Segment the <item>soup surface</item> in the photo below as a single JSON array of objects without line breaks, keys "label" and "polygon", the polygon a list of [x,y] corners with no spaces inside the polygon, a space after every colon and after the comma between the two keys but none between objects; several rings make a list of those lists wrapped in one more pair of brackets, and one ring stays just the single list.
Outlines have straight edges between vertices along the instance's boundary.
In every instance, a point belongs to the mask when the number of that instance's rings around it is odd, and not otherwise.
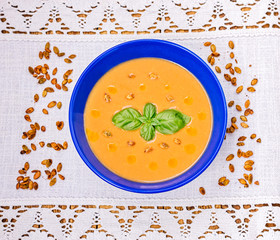
[{"label": "soup surface", "polygon": [[[186,69],[170,61],[156,58],[141,58],[125,62],[111,69],[99,80],[92,90],[88,98],[84,114],[84,122],[86,135],[90,146],[97,158],[111,171],[124,178],[139,182],[155,182],[170,179],[183,173],[197,161],[204,151],[210,138],[212,127],[212,114],[211,105],[206,92],[198,80]],[[124,130],[114,125],[112,121],[113,115],[125,108],[131,107],[143,114],[143,108],[148,103],[153,103],[156,107],[158,113],[167,109],[175,109],[191,117],[191,121],[184,127],[175,133],[166,135],[156,131],[154,139],[149,141],[144,140],[140,135],[140,128],[132,131]]]}]

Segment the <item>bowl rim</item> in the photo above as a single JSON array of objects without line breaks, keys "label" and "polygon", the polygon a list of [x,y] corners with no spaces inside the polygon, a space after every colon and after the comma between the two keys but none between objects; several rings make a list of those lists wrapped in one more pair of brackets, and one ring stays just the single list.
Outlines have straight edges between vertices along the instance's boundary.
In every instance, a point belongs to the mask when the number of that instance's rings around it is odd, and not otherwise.
[{"label": "bowl rim", "polygon": [[[137,40],[127,41],[123,43],[116,45],[97,56],[85,69],[80,76],[73,90],[71,97],[69,108],[69,121],[70,133],[76,149],[82,159],[89,168],[99,177],[108,183],[114,186],[127,191],[139,193],[144,193],[148,194],[153,193],[159,193],[169,191],[180,187],[192,181],[205,171],[213,161],[218,153],[223,142],[226,130],[227,118],[227,109],[225,96],[221,84],[212,70],[200,57],[188,49],[178,44],[168,41],[156,39],[139,39]],[[79,137],[75,133],[76,131],[73,120],[74,116],[74,112],[75,100],[82,83],[91,69],[96,64],[105,57],[126,46],[136,44],[138,43],[148,43],[166,45],[180,49],[198,60],[201,65],[205,68],[211,76],[218,89],[219,94],[222,99],[221,107],[223,111],[222,128],[218,142],[216,143],[216,147],[204,165],[200,167],[192,176],[186,176],[182,181],[181,179],[178,183],[165,186],[161,183],[165,183],[183,176],[200,161],[211,143],[214,127],[214,118],[213,107],[209,95],[201,81],[196,77],[205,90],[209,98],[211,104],[213,116],[212,131],[206,148],[198,160],[187,170],[174,178],[163,181],[150,183],[138,182],[131,181],[121,177],[112,172],[103,165],[94,154],[92,151],[92,153],[99,163],[100,163],[113,175],[118,176],[113,179],[99,171],[89,160],[82,150],[78,140]],[[161,188],[142,188],[141,185],[145,185],[156,186],[163,185]],[[139,187],[133,187],[124,185],[118,181],[123,180],[131,185],[135,186],[139,185]],[[92,88],[99,81],[100,77],[94,84]],[[121,61],[117,65],[126,61]],[[130,60],[138,58],[130,58]],[[182,67],[186,68],[178,63]],[[190,70],[186,69],[189,71],[193,74]]]}]

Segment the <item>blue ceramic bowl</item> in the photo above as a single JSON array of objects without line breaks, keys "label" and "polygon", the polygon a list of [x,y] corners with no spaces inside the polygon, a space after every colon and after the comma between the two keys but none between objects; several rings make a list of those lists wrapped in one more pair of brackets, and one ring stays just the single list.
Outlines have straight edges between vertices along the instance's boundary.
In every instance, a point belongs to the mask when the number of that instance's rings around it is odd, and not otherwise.
[{"label": "blue ceramic bowl", "polygon": [[[223,91],[218,80],[213,72],[204,61],[188,49],[174,43],[160,40],[146,40],[142,39],[123,43],[108,50],[92,61],[88,67],[84,70],[77,83],[72,94],[69,110],[69,121],[72,138],[76,148],[80,156],[87,165],[94,173],[107,182],[119,188],[129,191],[140,193],[159,193],[177,188],[193,180],[201,174],[211,163],[217,154],[222,144],[225,134],[227,118],[227,110],[226,103]],[[213,114],[213,127],[211,137],[208,145],[205,151],[199,160],[189,169],[180,175],[169,180],[155,183],[143,183],[131,181],[123,178],[110,171],[99,161],[92,151],[87,141],[84,129],[84,119],[83,115],[87,99],[93,87],[102,76],[112,68],[123,62],[133,59],[147,57],[161,58],[168,60],[178,64],[190,71],[201,83],[205,89],[211,102]]]}]

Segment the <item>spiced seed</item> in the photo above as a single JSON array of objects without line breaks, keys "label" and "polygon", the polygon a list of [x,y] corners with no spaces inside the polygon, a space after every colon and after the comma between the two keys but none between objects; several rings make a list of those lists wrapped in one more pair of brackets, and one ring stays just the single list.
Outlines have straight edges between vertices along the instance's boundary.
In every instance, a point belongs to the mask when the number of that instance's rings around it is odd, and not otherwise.
[{"label": "spiced seed", "polygon": [[180,145],[181,144],[181,140],[178,138],[174,138],[173,141],[175,144]]},{"label": "spiced seed", "polygon": [[42,112],[47,115],[48,113],[48,112],[45,108],[41,110],[43,111]]},{"label": "spiced seed", "polygon": [[131,100],[135,98],[135,95],[133,93],[129,93],[126,97],[127,100]]},{"label": "spiced seed", "polygon": [[246,89],[250,92],[255,92],[256,91],[254,87],[249,87]]},{"label": "spiced seed", "polygon": [[232,107],[234,105],[234,101],[230,101],[228,104],[228,107]]},{"label": "spiced seed", "polygon": [[168,149],[169,147],[170,146],[166,143],[163,142],[159,144],[160,148],[163,149]]},{"label": "spiced seed", "polygon": [[233,75],[234,75],[234,71],[233,68],[229,68],[229,72]]},{"label": "spiced seed", "polygon": [[153,151],[153,148],[149,146],[150,147],[146,147],[144,150],[144,153],[149,153]]},{"label": "spiced seed", "polygon": [[60,172],[62,169],[62,163],[59,163],[57,166],[57,172]]},{"label": "spiced seed", "polygon": [[56,106],[56,101],[54,101],[50,102],[47,106],[48,108],[52,108]]},{"label": "spiced seed", "polygon": [[111,137],[112,137],[112,133],[109,131],[108,130],[104,130],[102,133],[103,136],[108,138]]},{"label": "spiced seed", "polygon": [[236,83],[237,80],[236,77],[233,77],[231,80],[231,84],[234,86],[238,85]]},{"label": "spiced seed", "polygon": [[234,49],[234,45],[233,41],[229,41],[228,46],[232,49]]},{"label": "spiced seed", "polygon": [[238,111],[242,111],[242,109],[240,105],[236,105],[236,110]]},{"label": "spiced seed", "polygon": [[51,172],[51,178],[52,178],[57,174],[56,169],[53,169]]},{"label": "spiced seed", "polygon": [[31,146],[32,150],[35,151],[36,151],[36,145],[32,143]]},{"label": "spiced seed", "polygon": [[224,74],[224,78],[228,81],[231,81],[231,76],[228,74]]},{"label": "spiced seed", "polygon": [[227,65],[226,63],[225,69],[228,69],[232,67],[232,63],[228,63]]},{"label": "spiced seed", "polygon": [[232,117],[231,120],[232,123],[236,123],[237,120],[236,117]]},{"label": "spiced seed", "polygon": [[61,88],[60,84],[56,83],[55,86],[58,90],[61,90]]},{"label": "spiced seed", "polygon": [[60,109],[61,109],[62,105],[62,103],[60,102],[57,103],[57,108]]},{"label": "spiced seed", "polygon": [[51,82],[53,85],[57,84],[57,79],[55,78],[54,77],[51,81]]},{"label": "spiced seed", "polygon": [[236,93],[238,93],[238,94],[242,92],[243,88],[242,84],[241,86],[240,86],[236,89]]},{"label": "spiced seed", "polygon": [[134,146],[136,143],[134,141],[130,140],[128,141],[127,142],[128,146]]},{"label": "spiced seed", "polygon": [[232,127],[235,129],[238,129],[238,126],[234,123],[232,123]]},{"label": "spiced seed", "polygon": [[43,57],[43,52],[41,50],[39,53],[39,58],[42,59]]},{"label": "spiced seed", "polygon": [[45,126],[41,126],[41,131],[44,132],[46,131],[46,127]]},{"label": "spiced seed", "polygon": [[65,177],[63,175],[59,174],[58,175],[61,180],[65,180]]},{"label": "spiced seed", "polygon": [[242,178],[237,180],[243,185],[247,184],[246,180]]},{"label": "spiced seed", "polygon": [[252,160],[247,160],[244,164],[244,165],[248,165],[253,166],[254,165],[254,161]]},{"label": "spiced seed", "polygon": [[25,115],[24,118],[26,121],[31,122],[31,119],[29,115]]},{"label": "spiced seed", "polygon": [[252,171],[253,167],[250,165],[244,165],[244,169],[248,171]]},{"label": "spiced seed", "polygon": [[240,159],[242,155],[242,151],[239,149],[238,148],[237,155]]},{"label": "spiced seed", "polygon": [[235,72],[239,74],[241,74],[241,69],[238,67],[234,67]]},{"label": "spiced seed", "polygon": [[51,186],[55,185],[56,182],[56,178],[54,178],[50,181],[49,185]]},{"label": "spiced seed", "polygon": [[41,174],[41,171],[38,170],[38,172],[37,170],[33,177],[34,179],[35,180],[39,178],[40,178]]},{"label": "spiced seed", "polygon": [[243,142],[239,142],[235,145],[240,146],[244,146],[246,144]]},{"label": "spiced seed", "polygon": [[53,69],[52,74],[52,75],[56,75],[57,71],[57,67]]},{"label": "spiced seed", "polygon": [[55,46],[54,45],[53,50],[55,54],[59,54],[59,49]]},{"label": "spiced seed", "polygon": [[33,188],[33,183],[34,182],[30,181],[28,186],[29,190],[32,190]]},{"label": "spiced seed", "polygon": [[250,126],[244,122],[241,122],[240,125],[244,128],[248,128]]},{"label": "spiced seed", "polygon": [[46,97],[47,95],[47,91],[43,90],[42,95],[42,97]]},{"label": "spiced seed", "polygon": [[25,162],[24,167],[25,171],[28,171],[30,166],[29,167],[29,163],[27,162]]},{"label": "spiced seed", "polygon": [[245,141],[247,137],[243,136],[242,136],[238,138],[238,141]]},{"label": "spiced seed", "polygon": [[259,181],[255,181],[254,183],[255,185],[259,185]]},{"label": "spiced seed", "polygon": [[212,58],[213,58],[211,54],[207,57],[208,64],[209,63],[210,63]]},{"label": "spiced seed", "polygon": [[215,65],[215,69],[217,73],[221,73],[221,71],[220,67],[216,66]]},{"label": "spiced seed", "polygon": [[232,51],[230,54],[230,58],[233,59],[234,57],[234,53]]},{"label": "spiced seed", "polygon": [[210,48],[212,52],[216,52],[216,46],[213,44],[211,44]]},{"label": "spiced seed", "polygon": [[167,101],[170,102],[170,103],[175,101],[174,97],[170,95],[167,95],[166,98]]},{"label": "spiced seed", "polygon": [[70,58],[65,58],[64,61],[66,63],[72,63],[72,60],[68,59]]},{"label": "spiced seed", "polygon": [[104,99],[106,103],[107,103],[111,102],[111,98],[109,94],[105,93],[104,95]]},{"label": "spiced seed", "polygon": [[64,141],[63,146],[64,149],[66,150],[68,148],[68,144],[67,141]]},{"label": "spiced seed", "polygon": [[44,89],[46,91],[50,93],[54,92],[54,89],[52,87],[48,87]]},{"label": "spiced seed", "polygon": [[64,52],[60,52],[57,56],[60,57],[62,57],[66,54]]},{"label": "spiced seed", "polygon": [[261,143],[261,138],[258,138],[256,141],[256,142]]},{"label": "spiced seed", "polygon": [[199,191],[202,195],[205,195],[206,192],[204,188],[202,186],[201,188],[200,186]]},{"label": "spiced seed", "polygon": [[210,46],[211,44],[211,42],[206,42],[205,41],[204,46]]},{"label": "spiced seed", "polygon": [[64,85],[62,85],[62,90],[64,91],[68,91],[68,87],[67,87]]},{"label": "spiced seed", "polygon": [[37,190],[38,188],[38,183],[37,182],[33,182],[33,186],[34,190]]},{"label": "spiced seed", "polygon": [[71,54],[68,58],[71,59],[73,59],[77,56],[75,54]]},{"label": "spiced seed", "polygon": [[50,43],[48,41],[45,45],[45,49],[49,49],[50,47]]},{"label": "spiced seed", "polygon": [[213,66],[215,63],[215,58],[213,56],[210,61],[210,64]]},{"label": "spiced seed", "polygon": [[34,125],[36,130],[40,130],[40,126],[36,121]]},{"label": "spiced seed", "polygon": [[38,84],[43,84],[47,81],[46,80],[45,78],[41,78],[38,80]]},{"label": "spiced seed", "polygon": [[216,52],[212,52],[211,56],[212,55],[214,57],[219,57],[220,55],[220,53]]},{"label": "spiced seed", "polygon": [[250,105],[250,100],[248,98],[245,102],[244,106],[246,107],[244,108],[248,108]]},{"label": "spiced seed", "polygon": [[64,122],[62,121],[57,121],[56,124],[57,128],[59,131],[63,129],[64,125]]},{"label": "spiced seed", "polygon": [[242,121],[247,122],[247,118],[245,116],[241,115],[240,118]]},{"label": "spiced seed", "polygon": [[40,147],[44,147],[45,145],[46,144],[42,141],[40,142],[39,143]]},{"label": "spiced seed", "polygon": [[232,161],[230,160],[234,159],[234,154],[231,154],[226,157],[226,161]]},{"label": "spiced seed", "polygon": [[234,169],[234,165],[230,164],[229,163],[229,168],[230,172],[234,172],[235,168]]},{"label": "spiced seed", "polygon": [[252,139],[256,138],[256,134],[253,134],[249,137]]},{"label": "spiced seed", "polygon": [[257,84],[258,83],[258,79],[254,78],[251,82],[252,87],[253,86]]},{"label": "spiced seed", "polygon": [[36,94],[34,96],[34,101],[37,102],[38,102],[39,98],[39,96],[40,95]]},{"label": "spiced seed", "polygon": [[34,108],[33,107],[29,107],[28,110],[27,108],[25,112],[28,114],[32,114],[30,113],[34,112]]}]

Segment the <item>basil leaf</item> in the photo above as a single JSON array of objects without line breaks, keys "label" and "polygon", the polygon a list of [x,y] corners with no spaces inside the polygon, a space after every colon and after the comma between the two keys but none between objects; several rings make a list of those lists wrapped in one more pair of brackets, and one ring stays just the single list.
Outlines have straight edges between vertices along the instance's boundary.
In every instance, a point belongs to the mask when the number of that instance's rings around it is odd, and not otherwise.
[{"label": "basil leaf", "polygon": [[149,123],[144,124],[141,128],[140,133],[141,137],[147,141],[149,141],[153,139],[154,139],[155,135],[155,130],[154,126],[153,126]]},{"label": "basil leaf", "polygon": [[159,120],[155,118],[154,117],[151,121],[151,124],[154,126],[160,125],[161,124]]},{"label": "basil leaf", "polygon": [[155,126],[156,130],[163,134],[172,134],[177,132],[181,129],[183,128],[190,122],[191,118],[182,113],[177,110],[173,109],[167,109],[157,114],[156,118],[160,123],[160,125],[157,125]]},{"label": "basil leaf", "polygon": [[136,110],[132,108],[126,108],[117,113],[113,116],[112,121],[114,124],[116,126],[122,129],[127,130],[129,131],[138,129],[142,124],[142,122],[137,118],[141,117],[141,114]]},{"label": "basil leaf", "polygon": [[147,103],[144,107],[143,114],[146,118],[147,117],[149,120],[155,117],[156,116],[156,112],[157,110],[155,105],[151,103]]},{"label": "basil leaf", "polygon": [[140,116],[139,118],[138,116],[138,121],[139,119],[142,123],[146,123],[148,120],[149,119],[145,116]]}]

